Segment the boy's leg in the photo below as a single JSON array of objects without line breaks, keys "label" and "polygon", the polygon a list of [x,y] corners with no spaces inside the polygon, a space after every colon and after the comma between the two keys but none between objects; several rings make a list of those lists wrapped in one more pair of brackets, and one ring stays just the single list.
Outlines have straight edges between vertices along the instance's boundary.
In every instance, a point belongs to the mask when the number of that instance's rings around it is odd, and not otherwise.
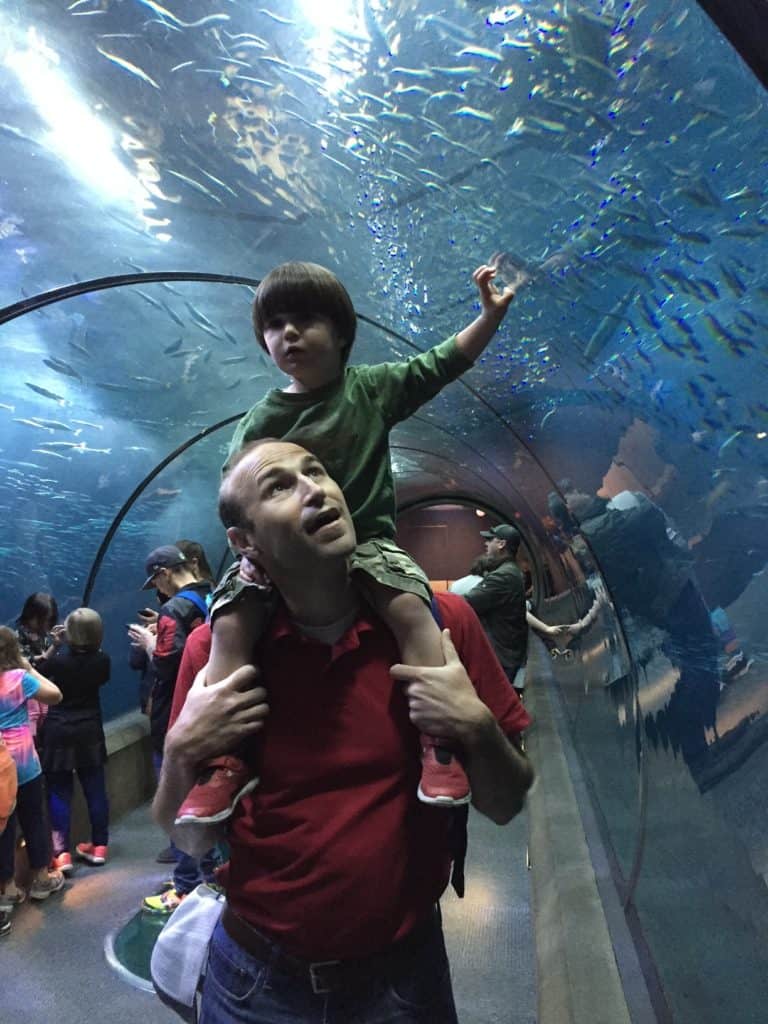
[{"label": "boy's leg", "polygon": [[[244,587],[236,599],[214,609],[211,624],[212,636],[211,649],[206,675],[206,685],[218,682],[240,667],[254,661],[254,648],[263,631],[272,609],[272,599],[261,588]],[[258,780],[248,762],[247,748],[224,753],[204,766],[196,783],[178,810],[175,825],[209,825],[221,823],[229,818],[240,799],[258,785]]]},{"label": "boy's leg", "polygon": [[[420,665],[444,665],[441,632],[429,606],[417,594],[396,590],[372,581],[366,581],[366,595],[373,603],[378,613],[394,634],[403,664]],[[459,760],[440,738],[422,734],[422,777],[417,794],[423,802],[446,806],[457,806],[467,803],[471,798],[469,781]]]}]

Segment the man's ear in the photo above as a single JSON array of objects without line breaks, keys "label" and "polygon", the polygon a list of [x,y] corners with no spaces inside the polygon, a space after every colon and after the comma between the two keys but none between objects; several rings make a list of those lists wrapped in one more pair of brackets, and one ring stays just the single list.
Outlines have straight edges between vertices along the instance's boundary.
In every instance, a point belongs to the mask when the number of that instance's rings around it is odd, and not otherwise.
[{"label": "man's ear", "polygon": [[257,562],[260,557],[260,550],[253,544],[253,540],[248,531],[240,527],[233,526],[226,529],[228,541],[231,547],[240,554],[244,554],[251,560]]}]

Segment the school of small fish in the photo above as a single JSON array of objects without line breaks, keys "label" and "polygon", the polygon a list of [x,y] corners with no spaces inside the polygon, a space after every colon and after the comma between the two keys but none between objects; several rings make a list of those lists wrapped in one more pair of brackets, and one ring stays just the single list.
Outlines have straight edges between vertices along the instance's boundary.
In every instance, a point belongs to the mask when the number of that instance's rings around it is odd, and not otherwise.
[{"label": "school of small fish", "polygon": [[[121,284],[36,308],[0,325],[6,367],[0,404],[5,479],[0,481],[0,513],[30,522],[21,546],[34,561],[59,558],[53,543],[34,534],[52,501],[71,536],[106,529],[111,501],[122,501],[160,459],[211,424],[246,408],[281,377],[251,335],[249,306],[253,289],[245,284],[146,279],[149,273],[192,271],[257,278],[282,258],[309,258],[336,268],[362,312],[400,337],[361,326],[356,359],[404,358],[464,325],[474,315],[470,271],[493,254],[499,283],[514,281],[519,293],[499,335],[465,383],[419,414],[418,430],[436,431],[440,421],[463,443],[504,423],[531,444],[558,431],[560,411],[572,405],[602,415],[629,408],[698,448],[718,474],[724,462],[751,455],[768,418],[765,388],[768,341],[768,110],[764,94],[695,4],[642,0],[561,0],[497,5],[361,0],[329,24],[318,21],[320,5],[258,6],[239,0],[208,4],[145,0],[77,0],[46,5],[47,22],[30,27],[18,5],[0,4],[21,50],[29,39],[112,131],[115,153],[147,197],[141,211],[115,196],[105,200],[65,174],[24,85],[5,68],[1,79],[18,101],[2,116],[0,163],[19,168],[34,160],[40,180],[69,181],[73,199],[61,198],[68,246],[49,240],[40,195],[28,209],[21,184],[0,196],[1,304],[33,303],[39,292],[112,275]],[[171,464],[151,500],[178,507],[192,489]],[[225,429],[208,443],[212,466],[229,434]],[[200,489],[210,465],[199,460]]]}]

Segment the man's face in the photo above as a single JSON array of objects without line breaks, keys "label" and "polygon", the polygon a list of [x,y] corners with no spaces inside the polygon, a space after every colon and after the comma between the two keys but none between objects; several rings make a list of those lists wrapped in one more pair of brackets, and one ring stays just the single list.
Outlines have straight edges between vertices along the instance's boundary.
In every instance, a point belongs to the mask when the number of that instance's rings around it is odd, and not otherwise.
[{"label": "man's face", "polygon": [[506,550],[506,542],[495,536],[490,538],[485,539],[486,554],[495,558],[497,558],[504,554]]},{"label": "man's face", "polygon": [[174,594],[175,589],[171,581],[171,574],[169,569],[165,568],[160,568],[153,576],[150,582],[150,586],[156,590],[159,601],[162,603]]},{"label": "man's face", "polygon": [[341,489],[328,475],[321,462],[304,448],[289,442],[270,442],[261,445],[236,466],[229,483],[239,494],[247,528],[229,527],[228,536],[237,548],[261,565],[277,584],[288,575],[307,574],[308,568],[321,562],[343,562],[354,549],[356,542],[354,527]]}]

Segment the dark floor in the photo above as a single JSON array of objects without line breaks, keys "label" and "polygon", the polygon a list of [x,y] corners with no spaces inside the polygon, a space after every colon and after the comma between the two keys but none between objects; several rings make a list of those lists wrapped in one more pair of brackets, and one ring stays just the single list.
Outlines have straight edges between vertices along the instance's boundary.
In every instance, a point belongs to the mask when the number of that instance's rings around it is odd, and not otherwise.
[{"label": "dark floor", "polygon": [[[144,897],[167,876],[153,858],[164,842],[160,832],[149,823],[149,808],[143,807],[121,820],[112,830],[109,863],[103,868],[79,866],[62,893],[40,903],[26,903],[15,910],[12,933],[0,941],[0,1021],[23,1021],[27,1024],[79,1024],[94,1019],[100,1024],[122,1024],[139,1019],[145,1024],[165,1024],[179,1019],[152,995],[131,985],[108,965],[104,951],[105,937],[130,919]],[[525,814],[503,829],[473,813],[471,819],[466,898],[460,902],[451,891],[442,904],[452,969],[461,1024],[534,1024],[536,1015],[535,963],[526,859],[527,824]]]}]

